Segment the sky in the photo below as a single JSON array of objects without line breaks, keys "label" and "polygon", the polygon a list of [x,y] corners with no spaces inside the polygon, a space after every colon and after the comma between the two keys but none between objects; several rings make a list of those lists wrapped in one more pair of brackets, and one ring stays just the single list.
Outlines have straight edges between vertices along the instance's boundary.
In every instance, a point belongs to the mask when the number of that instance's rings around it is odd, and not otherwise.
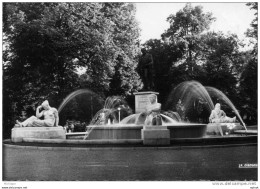
[{"label": "sky", "polygon": [[[254,18],[255,11],[250,9],[250,7],[245,5],[245,3],[223,3],[192,3],[192,7],[199,5],[203,6],[203,12],[212,12],[214,17],[216,18],[216,21],[211,24],[210,31],[221,31],[226,34],[229,32],[234,33],[238,35],[239,39],[244,39],[246,30],[250,27],[250,24]],[[139,23],[139,27],[141,28],[141,38],[141,44],[150,39],[160,39],[161,34],[167,29],[169,28],[169,24],[166,20],[170,14],[175,14],[184,7],[186,3],[151,3],[136,3],[136,7],[137,9],[136,14],[136,18]]]}]

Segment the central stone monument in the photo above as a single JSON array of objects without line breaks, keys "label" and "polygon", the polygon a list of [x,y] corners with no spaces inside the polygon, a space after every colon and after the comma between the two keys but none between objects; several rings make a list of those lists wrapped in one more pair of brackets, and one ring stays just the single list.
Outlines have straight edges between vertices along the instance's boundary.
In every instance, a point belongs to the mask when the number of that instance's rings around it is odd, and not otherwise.
[{"label": "central stone monument", "polygon": [[[149,101],[149,97],[151,94],[155,94],[157,98],[158,92],[149,91],[145,91],[147,92],[138,92],[134,93],[135,97],[135,113],[139,113],[147,111],[146,110],[147,104],[148,106],[150,102]],[[156,97],[156,101],[157,103],[157,99]]]},{"label": "central stone monument", "polygon": [[[170,143],[170,131],[165,127],[161,125],[144,125],[142,130],[141,131],[141,136],[144,145],[157,145],[155,146],[162,145],[169,145]],[[147,107],[151,104],[149,98],[152,94],[156,96],[156,101],[155,101],[157,104],[157,95],[160,93],[149,91],[145,92],[142,92],[134,93],[135,97],[135,112],[138,113],[146,112],[147,111]]]}]

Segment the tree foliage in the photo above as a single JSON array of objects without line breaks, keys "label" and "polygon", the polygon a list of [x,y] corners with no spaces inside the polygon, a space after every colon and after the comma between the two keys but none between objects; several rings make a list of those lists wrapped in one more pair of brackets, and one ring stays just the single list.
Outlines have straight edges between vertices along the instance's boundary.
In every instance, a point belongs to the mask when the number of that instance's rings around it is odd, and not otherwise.
[{"label": "tree foliage", "polygon": [[[257,51],[253,50],[250,56],[250,51],[245,52],[240,50],[244,45],[235,34],[224,34],[221,32],[209,32],[210,25],[215,19],[211,13],[204,13],[202,6],[193,7],[188,3],[186,6],[175,14],[170,15],[167,20],[170,24],[169,28],[162,34],[161,40],[152,39],[147,41],[143,44],[144,48],[150,53],[153,59],[155,66],[154,70],[155,74],[155,78],[160,78],[155,84],[155,88],[163,97],[162,102],[165,102],[170,91],[180,83],[184,81],[197,80],[205,86],[212,86],[222,91],[235,105],[241,112],[242,116],[246,114],[251,116],[251,120],[250,124],[256,123],[256,104],[257,97],[256,93],[257,89],[257,59],[255,55]],[[251,35],[247,35],[257,37],[254,33],[257,32],[256,22],[257,18],[252,21]],[[257,6],[254,2],[249,4],[255,10]],[[193,116],[199,116],[202,112],[193,112]],[[202,108],[194,108],[195,111]],[[214,99],[215,102],[221,99]],[[205,111],[202,120],[206,115]],[[194,119],[199,120],[198,118]]]},{"label": "tree foliage", "polygon": [[[136,71],[141,58],[140,49],[138,24],[135,18],[136,7],[131,3],[89,3],[79,2],[77,3],[3,3],[3,121],[4,129],[9,131],[15,119],[21,117],[23,111],[29,115],[34,113],[34,108],[44,99],[48,99],[52,105],[57,107],[68,94],[78,88],[88,88],[104,97],[110,95],[121,95],[129,98],[129,94],[142,89],[142,83]],[[251,123],[256,123],[257,116],[257,61],[258,17],[257,12],[246,34],[252,41],[254,47],[253,51],[241,52],[240,48],[241,44],[236,35],[211,32],[207,31],[215,20],[211,12],[204,12],[202,6],[193,6],[189,3],[175,14],[170,14],[167,20],[171,26],[161,35],[161,39],[150,39],[142,45],[152,57],[153,65],[154,90],[160,93],[159,99],[162,103],[166,101],[171,89],[181,82],[191,80],[197,80],[203,84],[215,87],[224,92],[233,102],[241,108],[241,112],[251,116]],[[258,8],[258,3],[246,3],[255,12]],[[77,113],[76,108],[83,105],[75,102],[72,110]],[[79,75],[77,70],[84,67],[84,72]],[[76,118],[80,119],[82,112],[78,111]]]},{"label": "tree foliage", "polygon": [[[135,19],[135,6],[130,3],[86,3],[80,2],[78,3],[3,3],[3,10],[4,52],[3,77],[4,101],[11,104],[5,103],[4,108],[8,113],[20,112],[24,110],[28,107],[33,109],[40,102],[44,99],[49,99],[51,104],[57,107],[65,96],[76,89],[84,87],[89,88],[102,95],[104,95],[119,88],[124,88],[120,93],[126,95],[141,88],[141,82],[138,75],[135,70],[137,63],[137,56],[140,50],[138,42],[139,32],[138,24]],[[83,67],[86,71],[80,77],[77,73],[77,69]]]},{"label": "tree foliage", "polygon": [[254,13],[255,17],[252,21],[251,24],[251,26],[253,28],[248,29],[247,31],[247,35],[248,37],[252,37],[257,39],[258,37],[258,11],[257,13],[258,9],[258,3],[256,2],[250,2],[252,3],[248,3],[245,5],[250,6],[250,9],[252,9],[256,11],[255,15]]},{"label": "tree foliage", "polygon": [[170,26],[162,35],[163,40],[167,40],[171,43],[175,43],[181,50],[183,55],[181,59],[179,59],[179,63],[186,63],[189,68],[189,71],[193,72],[193,65],[197,64],[203,57],[203,55],[200,50],[201,46],[202,46],[200,36],[201,38],[201,33],[209,29],[210,25],[215,19],[210,12],[204,13],[202,6],[198,6],[194,7],[189,3],[187,3],[186,6],[175,14],[171,14],[167,19],[170,24]]},{"label": "tree foliage", "polygon": [[213,85],[217,88],[221,90],[228,95],[229,93],[234,94],[236,89],[236,85],[238,81],[241,70],[243,67],[244,63],[241,59],[242,54],[239,51],[240,43],[236,35],[232,34],[228,35],[224,35],[223,33],[218,33],[210,32],[202,36],[202,42],[205,44],[203,52],[205,56],[205,62],[203,65],[207,73],[207,80],[206,84],[210,86]]},{"label": "tree foliage", "polygon": [[[245,65],[243,70],[242,71],[239,83],[239,96],[241,96],[240,102],[241,102],[242,111],[245,115],[245,120],[251,124],[256,124],[257,120],[257,87],[258,79],[257,81],[258,53],[258,12],[254,13],[255,17],[252,21],[251,24],[251,28],[248,29],[246,33],[247,37],[251,39],[254,46],[252,51],[247,52],[245,61],[246,65]],[[253,9],[254,11],[258,11],[258,4],[259,3],[256,2],[252,3],[247,3],[247,6],[250,6],[250,9]]]}]

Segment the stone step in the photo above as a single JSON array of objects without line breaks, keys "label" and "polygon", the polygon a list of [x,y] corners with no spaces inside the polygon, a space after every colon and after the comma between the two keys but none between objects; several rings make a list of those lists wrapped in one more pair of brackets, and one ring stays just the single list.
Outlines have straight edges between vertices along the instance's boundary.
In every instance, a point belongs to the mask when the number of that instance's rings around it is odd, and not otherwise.
[{"label": "stone step", "polygon": [[244,134],[253,135],[257,135],[258,133],[258,131],[256,130],[236,130],[232,133],[237,134]]}]

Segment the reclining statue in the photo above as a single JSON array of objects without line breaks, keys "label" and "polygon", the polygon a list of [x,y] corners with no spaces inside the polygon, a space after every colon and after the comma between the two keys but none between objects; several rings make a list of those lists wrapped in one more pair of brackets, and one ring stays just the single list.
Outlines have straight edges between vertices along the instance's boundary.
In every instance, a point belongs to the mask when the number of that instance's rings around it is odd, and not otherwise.
[{"label": "reclining statue", "polygon": [[[15,126],[18,127],[49,127],[58,126],[59,122],[59,118],[57,109],[49,106],[49,103],[46,99],[41,105],[37,107],[36,112],[36,116],[32,116],[24,121],[23,122],[19,122],[17,119]],[[43,115],[44,119],[42,120],[40,119]],[[43,108],[43,109],[40,113],[40,109]]]},{"label": "reclining statue", "polygon": [[149,97],[149,100],[151,104],[146,107],[146,112],[147,116],[145,121],[144,124],[147,125],[162,125],[162,119],[160,114],[161,108],[161,104],[156,102],[156,96],[155,94],[151,94]]},{"label": "reclining statue", "polygon": [[221,107],[219,103],[218,102],[215,106],[215,108],[213,109],[209,118],[209,122],[212,123],[232,123],[236,122],[236,117],[231,118],[225,115],[227,114],[222,110],[221,110],[220,106]]}]

